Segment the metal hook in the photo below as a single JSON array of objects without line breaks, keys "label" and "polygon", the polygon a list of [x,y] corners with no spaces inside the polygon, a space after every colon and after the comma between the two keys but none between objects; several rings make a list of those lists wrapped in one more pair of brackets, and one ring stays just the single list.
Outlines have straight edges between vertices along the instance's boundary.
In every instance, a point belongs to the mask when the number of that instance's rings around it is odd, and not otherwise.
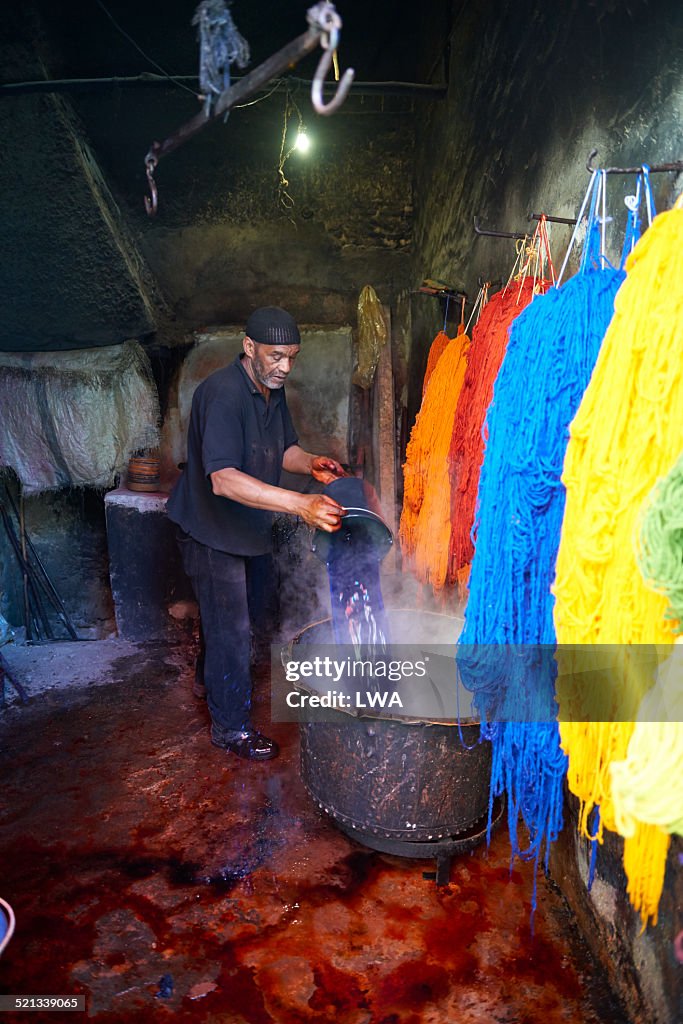
[{"label": "metal hook", "polygon": [[590,151],[586,164],[586,168],[591,175],[596,169],[596,168],[592,166],[592,162],[597,155],[599,151],[595,148]]},{"label": "metal hook", "polygon": [[321,37],[321,45],[324,51],[321,57],[312,81],[311,94],[311,99],[313,107],[318,114],[329,115],[337,110],[345,100],[355,75],[354,69],[347,69],[338,85],[336,93],[329,103],[324,103],[322,93],[324,81],[332,63],[333,55],[337,48],[339,32],[335,24]]},{"label": "metal hook", "polygon": [[[666,173],[671,172],[680,173],[683,169],[683,160],[680,160],[655,166],[654,164],[648,168],[649,173]],[[607,174],[637,174],[641,173],[643,169],[643,165],[636,167],[614,167],[600,168],[600,170]],[[593,159],[597,156],[598,150],[594,149],[590,152],[586,166],[587,170],[592,174],[599,169],[592,166]]]},{"label": "metal hook", "polygon": [[479,218],[475,216],[474,219],[474,230],[477,235],[481,235],[493,237],[510,238],[512,239],[523,240],[528,237],[526,233],[522,233],[493,230],[487,230],[480,227],[479,222]]},{"label": "metal hook", "polygon": [[158,208],[158,196],[156,184],[154,178],[154,171],[157,165],[157,158],[150,153],[145,157],[146,174],[150,190],[151,199],[145,195],[144,200],[145,208],[148,216],[155,216]]},{"label": "metal hook", "polygon": [[529,213],[527,217],[528,221],[534,220],[539,221],[543,219],[548,222],[555,223],[565,224],[574,226],[576,222],[576,218],[568,218],[557,216],[549,215],[542,213]]}]

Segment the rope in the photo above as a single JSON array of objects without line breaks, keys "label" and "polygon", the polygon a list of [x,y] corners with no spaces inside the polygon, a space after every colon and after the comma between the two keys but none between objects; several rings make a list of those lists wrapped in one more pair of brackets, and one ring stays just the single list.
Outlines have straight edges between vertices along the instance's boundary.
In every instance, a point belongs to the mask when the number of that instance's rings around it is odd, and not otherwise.
[{"label": "rope", "polygon": [[101,0],[96,0],[97,4],[109,19],[120,34],[129,41],[142,57],[154,67],[165,77],[182,89],[196,97],[195,91],[184,84],[179,80],[179,76],[170,75],[166,70],[144,51],[140,45],[124,30]]},{"label": "rope", "polygon": [[250,55],[249,45],[237,28],[230,12],[223,0],[201,0],[192,19],[192,24],[197,25],[200,44],[199,84],[204,96],[204,110],[208,117],[215,99],[230,86],[230,64],[235,63],[242,69],[249,63]]},{"label": "rope", "polygon": [[489,295],[490,283],[486,281],[480,288],[476,298],[469,318],[465,327],[465,333],[469,333],[473,320],[477,325],[482,313],[489,300]]},{"label": "rope", "polygon": [[[669,472],[683,447],[683,370],[680,357],[680,325],[683,320],[683,209],[677,208],[658,216],[626,261],[627,280],[617,296],[615,312],[590,383],[571,428],[563,476],[568,495],[557,562],[555,621],[559,643],[577,645],[613,645],[619,686],[609,690],[610,672],[592,666],[591,689],[606,705],[606,717],[598,719],[593,705],[569,679],[570,663],[558,693],[563,720],[561,727],[562,743],[570,759],[569,786],[583,804],[582,825],[585,829],[586,810],[600,803],[601,827],[616,828],[610,769],[611,762],[625,760],[639,703],[654,679],[652,667],[636,657],[638,648],[630,645],[671,644],[676,627],[666,615],[667,597],[648,588],[638,574],[633,541],[639,510],[656,480]],[[665,833],[636,819],[635,833],[625,840],[625,862],[632,897],[643,921],[656,918],[663,874],[662,862],[651,859],[666,857]]]}]

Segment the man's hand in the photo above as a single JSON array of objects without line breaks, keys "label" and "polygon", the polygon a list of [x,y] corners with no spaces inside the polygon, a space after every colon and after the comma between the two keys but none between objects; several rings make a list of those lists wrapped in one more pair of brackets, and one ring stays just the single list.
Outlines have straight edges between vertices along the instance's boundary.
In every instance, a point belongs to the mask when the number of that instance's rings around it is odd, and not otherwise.
[{"label": "man's hand", "polygon": [[301,504],[297,512],[305,522],[309,525],[327,532],[334,532],[341,527],[341,518],[344,513],[343,507],[326,495],[315,494],[313,495],[301,495]]},{"label": "man's hand", "polygon": [[337,479],[346,475],[342,466],[334,459],[322,456],[314,456],[311,466],[311,474],[317,481],[326,485]]}]

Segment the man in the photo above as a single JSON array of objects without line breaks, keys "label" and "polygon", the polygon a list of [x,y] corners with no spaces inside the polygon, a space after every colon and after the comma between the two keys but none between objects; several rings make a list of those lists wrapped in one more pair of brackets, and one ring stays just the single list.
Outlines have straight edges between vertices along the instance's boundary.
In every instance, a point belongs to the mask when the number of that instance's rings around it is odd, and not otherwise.
[{"label": "man", "polygon": [[253,312],[246,323],[243,351],[232,364],[208,376],[195,391],[190,418],[186,467],[168,500],[168,515],[178,526],[183,563],[198,599],[205,652],[204,681],[212,721],[211,742],[246,759],[265,760],[277,756],[278,744],[259,733],[251,724],[250,621],[258,621],[261,601],[257,591],[270,564],[272,512],[283,512],[299,516],[309,525],[328,532],[339,530],[343,507],[323,494],[304,494],[278,487],[282,468],[292,473],[309,474],[324,484],[344,474],[341,465],[333,459],[306,453],[299,445],[286,403],[284,385],[300,350],[300,333],[292,316],[280,307],[262,307]]}]

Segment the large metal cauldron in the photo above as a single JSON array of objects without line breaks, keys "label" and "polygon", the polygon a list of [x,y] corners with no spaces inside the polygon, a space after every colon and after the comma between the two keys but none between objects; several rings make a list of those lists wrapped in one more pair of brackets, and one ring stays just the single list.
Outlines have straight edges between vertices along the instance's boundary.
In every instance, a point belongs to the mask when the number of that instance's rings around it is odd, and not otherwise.
[{"label": "large metal cauldron", "polygon": [[[458,617],[411,610],[392,610],[387,612],[391,637],[402,644],[414,643],[430,656],[430,678],[426,683],[432,695],[432,707],[439,708],[438,721],[422,719],[411,711],[410,696],[403,711],[373,709],[360,714],[335,711],[327,715],[328,720],[300,722],[302,780],[311,797],[341,829],[369,847],[402,856],[437,858],[466,850],[484,838],[487,820],[491,763],[490,743],[479,743],[479,726],[471,714],[470,693],[455,684],[452,652],[463,623]],[[289,646],[290,655],[302,656],[296,644],[333,644],[331,619],[307,626]]]}]

